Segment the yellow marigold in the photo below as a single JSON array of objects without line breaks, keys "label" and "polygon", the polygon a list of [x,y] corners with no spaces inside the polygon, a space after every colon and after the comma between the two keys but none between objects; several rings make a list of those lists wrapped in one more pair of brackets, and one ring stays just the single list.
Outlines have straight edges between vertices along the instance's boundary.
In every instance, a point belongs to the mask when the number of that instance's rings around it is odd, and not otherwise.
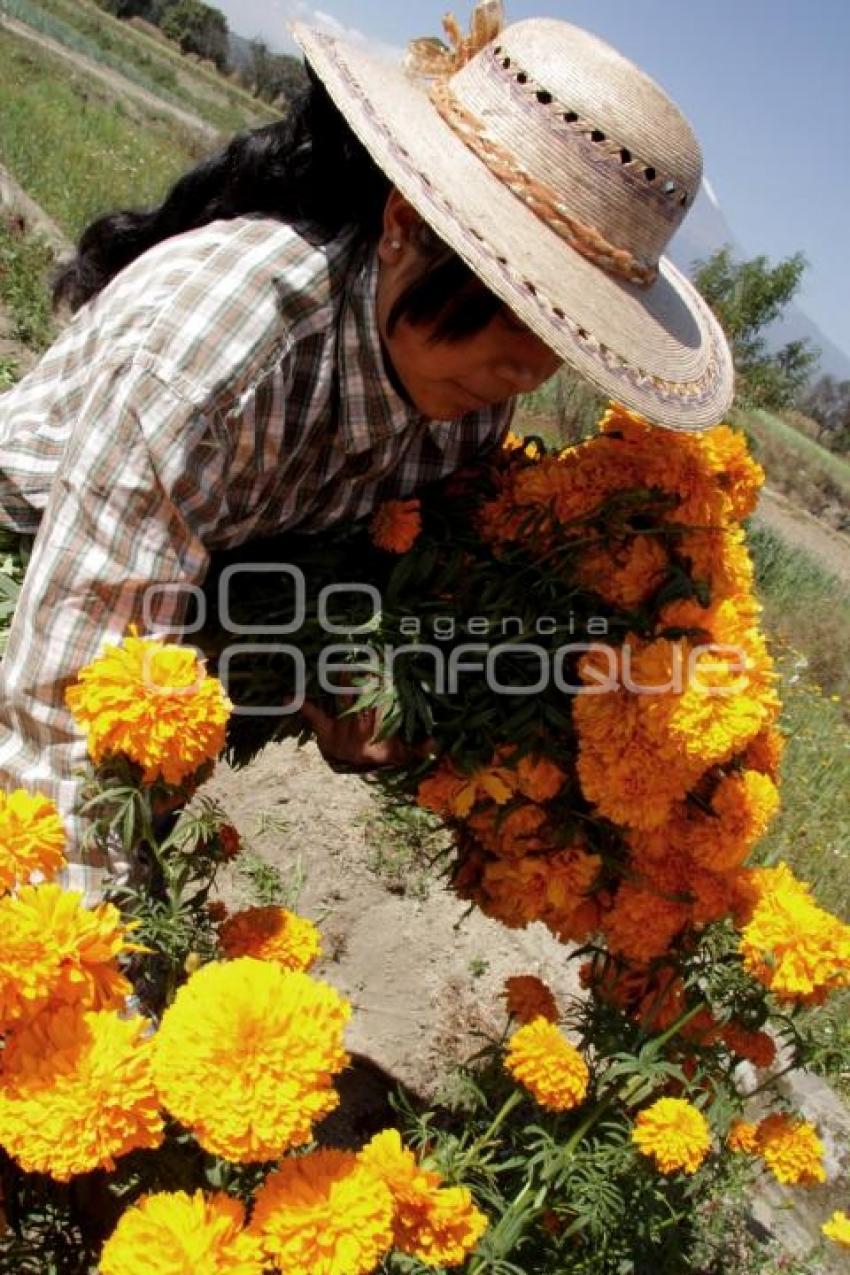
[{"label": "yellow marigold", "polygon": [[398,1131],[391,1129],[376,1134],[359,1154],[358,1160],[383,1181],[390,1191],[394,1202],[393,1247],[431,1267],[460,1265],[476,1245],[487,1226],[487,1219],[476,1207],[468,1189],[461,1186],[445,1186],[440,1175],[419,1165],[411,1151],[403,1146]]},{"label": "yellow marigold", "polygon": [[514,1078],[526,1087],[540,1105],[551,1110],[561,1111],[570,1109],[580,1104],[586,1095],[589,1079],[588,1067],[582,1055],[563,1035],[553,1023],[540,1017],[516,1029],[508,1043],[505,1065]]},{"label": "yellow marigold", "polygon": [[468,816],[477,802],[487,799],[503,805],[516,791],[517,781],[516,773],[498,764],[479,768],[467,774],[459,770],[449,760],[442,760],[434,771],[419,784],[417,799],[418,804],[439,814],[464,818]]},{"label": "yellow marigold", "polygon": [[169,784],[178,784],[208,760],[216,758],[224,745],[225,729],[231,705],[219,681],[205,672],[204,664],[193,649],[137,636],[133,625],[128,635],[117,645],[106,645],[100,656],[80,671],[77,683],[66,690],[66,702],[86,736],[90,756],[96,764],[111,755],[122,754],[143,768],[143,782],[149,784],[160,778]]},{"label": "yellow marigold", "polygon": [[757,1134],[758,1151],[778,1181],[786,1185],[813,1185],[826,1181],[826,1173],[823,1161],[824,1147],[813,1125],[784,1113],[775,1113],[759,1122]]},{"label": "yellow marigold", "polygon": [[163,1128],[150,1070],[151,1044],[140,1037],[149,1024],[143,1018],[123,1019],[114,1011],[93,1012],[67,1007],[46,1011],[11,1034],[6,1043],[0,1080],[0,1142],[27,1172],[45,1173],[61,1181],[97,1168],[115,1169],[115,1159],[136,1148],[157,1147],[162,1140]]},{"label": "yellow marigold", "polygon": [[373,543],[381,549],[401,554],[407,552],[412,546],[421,532],[420,502],[418,498],[404,500],[391,500],[383,502],[372,516],[369,526],[369,533]]},{"label": "yellow marigold", "polygon": [[850,1217],[842,1210],[835,1210],[829,1219],[821,1227],[823,1235],[841,1247],[850,1249]]},{"label": "yellow marigold", "polygon": [[298,971],[307,971],[321,953],[320,933],[313,923],[280,906],[269,905],[250,908],[230,915],[220,926],[219,935],[223,949],[228,957],[250,956],[260,960],[273,961],[286,969]]},{"label": "yellow marigold", "polygon": [[519,975],[505,978],[503,994],[508,1012],[522,1024],[529,1023],[540,1016],[551,1022],[557,1022],[559,1016],[556,1001],[549,987],[539,978],[533,975]]},{"label": "yellow marigold", "polygon": [[759,896],[749,920],[742,930],[740,948],[746,969],[769,988],[780,999],[817,1003],[833,990],[850,985],[850,927],[817,905],[807,885],[797,880],[786,864],[781,863],[775,867],[757,870],[751,876]]},{"label": "yellow marigold", "polygon": [[592,590],[612,606],[627,609],[636,607],[658,589],[664,579],[669,563],[669,557],[658,537],[644,534],[630,537],[613,545],[592,546],[581,554],[576,571],[576,580],[586,588]]},{"label": "yellow marigold", "polygon": [[54,802],[40,794],[16,789],[10,792],[0,791],[0,893],[13,887],[18,883],[27,883],[34,871],[49,877],[63,866],[66,837],[63,821]]},{"label": "yellow marigold", "polygon": [[367,1275],[392,1245],[393,1201],[389,1188],[371,1169],[360,1163],[355,1153],[325,1149],[286,1159],[268,1178],[257,1194],[250,1232],[258,1238],[268,1259],[289,1275]]},{"label": "yellow marigold", "polygon": [[238,1200],[221,1192],[206,1196],[199,1190],[190,1195],[183,1191],[158,1193],[144,1197],[122,1215],[115,1230],[104,1245],[99,1265],[101,1275],[261,1275],[264,1269],[259,1242],[243,1230],[245,1209]]},{"label": "yellow marigold", "polygon": [[699,1168],[711,1148],[711,1135],[709,1125],[700,1111],[684,1099],[662,1097],[637,1115],[631,1138],[643,1155],[653,1158],[661,1173],[672,1173],[680,1170],[692,1175]]},{"label": "yellow marigold", "polygon": [[163,1102],[169,1112],[190,1129],[204,1149],[238,1163],[270,1159],[309,1140],[314,1122],[329,1114],[339,1102],[330,1082],[349,1060],[341,1042],[351,1007],[334,989],[300,972],[291,972],[269,962],[243,957],[229,962],[208,964],[192,975],[166,1011],[155,1040],[154,1077]]},{"label": "yellow marigold", "polygon": [[566,778],[565,772],[550,759],[543,756],[527,755],[520,759],[516,766],[519,791],[532,802],[543,802],[551,799],[561,790]]},{"label": "yellow marigold", "polygon": [[737,1153],[757,1154],[759,1148],[758,1143],[758,1128],[757,1124],[738,1119],[732,1122],[725,1142],[730,1150]]},{"label": "yellow marigold", "polygon": [[94,909],[83,908],[81,893],[64,890],[54,882],[22,887],[17,894],[0,898],[0,1031],[31,1016],[49,1003],[54,1006],[66,1004],[95,1009],[118,1008],[132,989],[117,965],[117,958],[123,953],[139,949],[125,938],[129,929],[114,906],[105,902]]},{"label": "yellow marigold", "polygon": [[765,834],[770,823],[779,809],[779,794],[772,778],[753,769],[723,776],[711,796],[711,815],[689,810],[685,833],[680,842],[681,848],[691,855],[700,866],[719,873],[740,866]]}]

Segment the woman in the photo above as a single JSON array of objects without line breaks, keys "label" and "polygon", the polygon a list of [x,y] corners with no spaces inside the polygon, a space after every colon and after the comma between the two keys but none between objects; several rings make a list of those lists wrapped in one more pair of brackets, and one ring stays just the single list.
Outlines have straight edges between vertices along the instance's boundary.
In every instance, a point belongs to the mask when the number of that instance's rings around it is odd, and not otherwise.
[{"label": "woman", "polygon": [[[563,360],[617,399],[667,428],[703,428],[721,419],[731,400],[732,362],[718,325],[689,284],[661,255],[699,190],[700,149],[686,120],[655,83],[600,40],[565,23],[541,19],[503,27],[499,3],[477,5],[468,38],[448,19],[451,50],[432,40],[413,41],[404,71],[315,31],[295,28],[311,72],[311,90],[285,121],[242,137],[179,181],[158,210],[102,218],[84,233],[77,256],[58,278],[55,295],[77,308],[76,318],[34,370],[0,401],[0,526],[36,540],[0,675],[0,783],[45,791],[70,816],[85,750],[64,705],[64,690],[82,665],[135,621],[148,630],[192,632],[191,611],[212,552],[288,528],[309,532],[368,514],[382,499],[405,496],[497,445],[507,429],[516,395],[542,384]],[[334,722],[306,707],[327,756],[377,764],[404,760],[396,744],[369,744],[373,720]],[[102,864],[75,863],[68,881],[95,894]],[[78,822],[69,817],[70,857],[79,859]]]}]

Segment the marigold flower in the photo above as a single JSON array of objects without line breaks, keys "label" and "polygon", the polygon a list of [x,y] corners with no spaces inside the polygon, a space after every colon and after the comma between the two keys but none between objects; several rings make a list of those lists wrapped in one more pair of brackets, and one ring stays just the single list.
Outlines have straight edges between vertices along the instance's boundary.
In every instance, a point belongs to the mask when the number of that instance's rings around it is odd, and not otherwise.
[{"label": "marigold flower", "polygon": [[762,1069],[771,1066],[776,1056],[776,1046],[770,1035],[763,1031],[748,1030],[740,1024],[733,1021],[724,1026],[722,1036],[723,1042],[731,1052],[748,1061],[754,1066]]},{"label": "marigold flower", "polygon": [[77,1005],[82,1008],[102,1009],[119,1007],[132,988],[120,970],[116,959],[123,953],[138,950],[138,946],[126,940],[130,926],[122,922],[118,909],[105,902],[90,910],[82,906],[82,895],[53,883],[21,887],[17,894],[0,898],[0,1032],[48,1005]]},{"label": "marigold flower", "polygon": [[639,964],[644,965],[667,952],[676,936],[688,923],[690,915],[688,905],[664,897],[656,891],[625,881],[620,884],[612,907],[602,912],[600,923],[611,951]]},{"label": "marigold flower", "polygon": [[770,776],[774,781],[778,783],[780,767],[786,744],[787,738],[773,723],[764,728],[747,746],[742,758],[744,766]]},{"label": "marigold flower", "polygon": [[583,552],[579,560],[575,579],[585,587],[593,591],[612,606],[632,610],[657,590],[663,581],[669,564],[669,557],[659,537],[643,534],[629,537],[611,545],[592,546]]},{"label": "marigold flower", "polygon": [[751,917],[742,930],[740,948],[745,968],[781,999],[818,1003],[832,990],[850,985],[850,927],[818,906],[808,886],[796,879],[785,863],[756,871],[751,874],[758,896]]},{"label": "marigold flower", "polygon": [[421,531],[420,499],[415,498],[407,500],[391,500],[383,502],[374,513],[369,524],[369,533],[373,543],[379,548],[387,551],[401,554],[406,552],[413,546]]},{"label": "marigold flower", "polygon": [[221,924],[219,932],[222,948],[228,957],[250,956],[260,960],[273,961],[288,970],[307,971],[321,953],[320,933],[313,923],[280,906],[270,905],[251,908],[233,914]]},{"label": "marigold flower", "polygon": [[632,1140],[643,1155],[653,1158],[661,1173],[672,1173],[680,1170],[693,1175],[700,1166],[711,1148],[711,1135],[709,1125],[700,1111],[684,1099],[664,1097],[638,1113],[632,1133]]},{"label": "marigold flower", "polygon": [[262,1275],[264,1268],[259,1242],[243,1230],[245,1208],[236,1198],[220,1193],[205,1196],[199,1189],[191,1196],[182,1191],[157,1193],[144,1197],[122,1215],[116,1228],[103,1247],[98,1269],[102,1275],[169,1275],[248,1275]]},{"label": "marigold flower", "polygon": [[727,1137],[726,1142],[729,1149],[734,1152],[753,1154],[758,1153],[758,1128],[757,1124],[738,1119],[732,1122]]},{"label": "marigold flower", "polygon": [[459,770],[448,760],[444,760],[420,783],[417,798],[418,804],[439,814],[466,818],[477,802],[487,798],[501,805],[509,800],[516,790],[517,780],[515,772],[497,764],[479,768],[467,774]]},{"label": "marigold flower", "polygon": [[499,857],[515,859],[546,848],[545,826],[547,822],[546,811],[540,806],[527,801],[507,810],[484,808],[471,813],[468,820],[469,827],[484,847]]},{"label": "marigold flower", "polygon": [[556,1001],[549,987],[539,978],[533,975],[519,975],[505,978],[503,994],[508,1012],[523,1025],[539,1017],[553,1023],[557,1022],[559,1016]]},{"label": "marigold flower", "polygon": [[145,785],[160,779],[176,785],[207,761],[216,758],[224,745],[226,724],[232,706],[219,681],[205,672],[204,664],[193,649],[137,636],[133,625],[121,644],[105,646],[100,656],[80,671],[77,683],[66,690],[66,702],[87,738],[89,755],[96,764],[111,755],[122,755],[141,766]]},{"label": "marigold flower", "polygon": [[759,1122],[757,1133],[758,1151],[780,1184],[810,1186],[827,1180],[823,1161],[824,1147],[813,1125],[784,1113],[775,1113]]},{"label": "marigold flower", "polygon": [[368,1275],[392,1244],[393,1198],[386,1184],[352,1152],[325,1149],[286,1159],[258,1191],[250,1231],[259,1239],[266,1257],[288,1275]]},{"label": "marigold flower", "polygon": [[394,1200],[393,1247],[431,1267],[460,1265],[477,1244],[487,1225],[486,1217],[477,1209],[467,1188],[460,1186],[445,1186],[440,1175],[419,1165],[411,1151],[403,1146],[398,1130],[390,1129],[376,1134],[359,1154],[358,1159],[386,1184]]},{"label": "marigold flower", "polygon": [[842,1210],[835,1210],[829,1219],[822,1226],[821,1230],[825,1237],[836,1243],[841,1247],[850,1248],[850,1217]]},{"label": "marigold flower", "polygon": [[567,849],[552,855],[527,855],[517,860],[489,859],[482,863],[479,880],[464,896],[473,898],[485,914],[512,928],[522,928],[536,920],[542,921],[559,937],[565,937],[574,930],[577,915],[587,901],[586,896],[595,883],[601,864],[600,858],[579,848]]},{"label": "marigold flower", "polygon": [[516,767],[519,791],[532,802],[544,802],[554,797],[562,788],[566,778],[565,772],[549,758],[526,755],[519,760]]},{"label": "marigold flower", "polygon": [[350,1015],[350,1006],[334,989],[300,972],[291,972],[269,962],[243,957],[229,962],[208,964],[195,973],[179,991],[164,1015],[155,1040],[154,1077],[162,1100],[170,1113],[190,1129],[204,1149],[239,1163],[277,1158],[285,1150],[309,1140],[314,1122],[329,1114],[339,1103],[330,1081],[349,1061],[342,1045],[343,1029]]},{"label": "marigold flower", "polygon": [[141,1036],[148,1025],[144,1018],[122,1019],[117,1012],[81,1012],[76,1008],[66,1007],[47,1011],[9,1035],[3,1055],[3,1069],[0,1078],[0,1142],[27,1172],[45,1173],[61,1181],[97,1168],[114,1169],[116,1159],[133,1149],[159,1146],[164,1131],[150,1071],[151,1047]]},{"label": "marigold flower", "polygon": [[241,850],[241,839],[238,831],[232,824],[226,823],[220,826],[217,831],[217,836],[221,854],[225,861],[231,861],[237,858]]},{"label": "marigold flower", "polygon": [[0,791],[0,893],[14,887],[16,883],[27,883],[34,872],[42,873],[46,878],[52,875],[63,866],[66,837],[63,821],[54,802],[40,794],[16,789],[10,792]]},{"label": "marigold flower", "polygon": [[508,1042],[505,1065],[514,1078],[526,1087],[540,1105],[550,1110],[563,1111],[577,1106],[584,1100],[589,1082],[589,1072],[586,1062],[579,1052],[550,1021],[540,1017],[517,1029]]}]

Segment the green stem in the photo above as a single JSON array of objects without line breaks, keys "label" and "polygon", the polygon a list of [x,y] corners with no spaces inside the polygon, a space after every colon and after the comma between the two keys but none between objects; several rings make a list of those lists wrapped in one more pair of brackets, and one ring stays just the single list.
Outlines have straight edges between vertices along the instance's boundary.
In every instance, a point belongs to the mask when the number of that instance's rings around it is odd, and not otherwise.
[{"label": "green stem", "polygon": [[475,1140],[461,1157],[457,1167],[458,1176],[462,1174],[471,1160],[485,1147],[486,1147],[507,1117],[524,1098],[524,1094],[518,1089],[511,1093],[483,1135]]}]

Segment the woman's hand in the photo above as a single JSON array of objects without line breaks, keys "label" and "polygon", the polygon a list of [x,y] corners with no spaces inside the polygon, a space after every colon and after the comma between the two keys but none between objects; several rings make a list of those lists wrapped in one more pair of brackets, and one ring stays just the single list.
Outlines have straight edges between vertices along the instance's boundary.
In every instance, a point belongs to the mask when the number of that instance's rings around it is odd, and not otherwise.
[{"label": "woman's hand", "polygon": [[[332,716],[310,700],[305,700],[299,711],[315,734],[317,746],[328,765],[339,773],[364,773],[380,769],[401,767],[422,759],[436,751],[436,740],[430,738],[415,746],[408,745],[396,736],[380,740],[372,740],[380,725],[377,708],[372,708],[342,717]],[[337,695],[337,702],[342,709],[346,704],[345,696]]]}]

